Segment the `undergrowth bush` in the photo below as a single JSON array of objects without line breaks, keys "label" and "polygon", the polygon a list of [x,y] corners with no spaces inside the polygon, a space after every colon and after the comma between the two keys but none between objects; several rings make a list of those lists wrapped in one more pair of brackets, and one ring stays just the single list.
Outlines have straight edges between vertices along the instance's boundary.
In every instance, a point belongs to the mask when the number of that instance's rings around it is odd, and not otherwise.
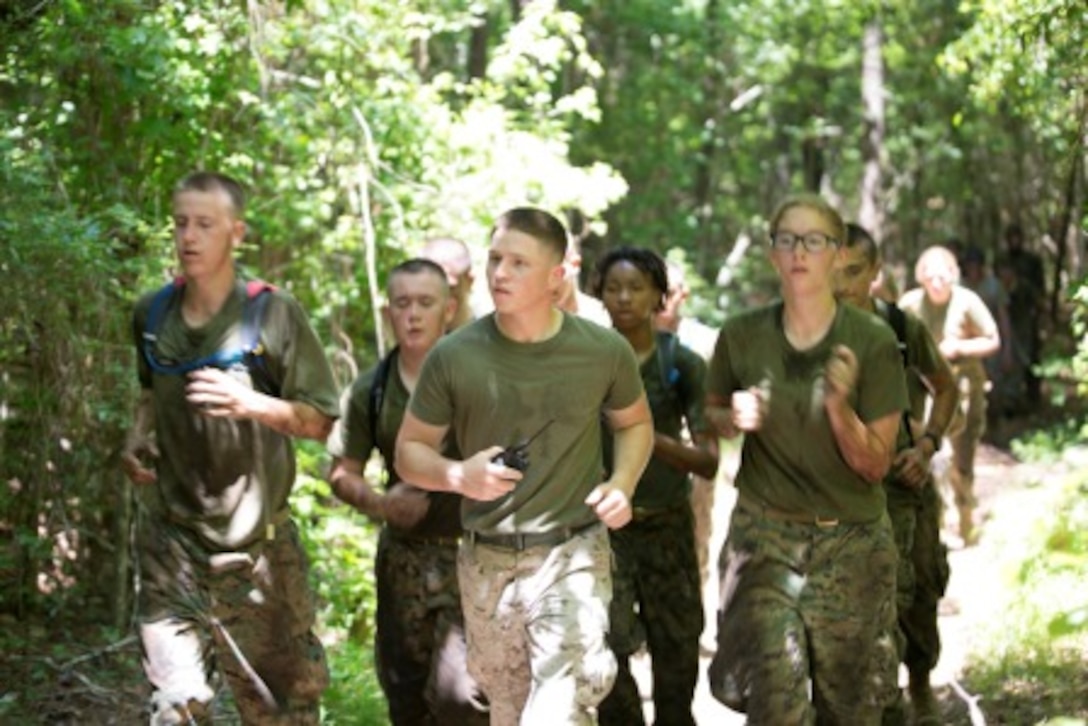
[{"label": "undergrowth bush", "polygon": [[[1088,676],[1083,665],[1088,661],[1088,591],[1083,584],[1088,581],[1088,472],[1081,471],[1064,480],[1054,479],[1040,483],[1050,496],[1043,516],[1027,539],[1010,541],[1000,557],[1014,564],[1002,605],[993,621],[986,625],[985,649],[977,653],[966,675],[974,691],[986,694],[987,710],[1003,713],[1000,723],[1057,723],[1073,717],[1080,725],[1088,715]],[[1039,438],[1040,447],[1053,450],[1057,443]]]}]

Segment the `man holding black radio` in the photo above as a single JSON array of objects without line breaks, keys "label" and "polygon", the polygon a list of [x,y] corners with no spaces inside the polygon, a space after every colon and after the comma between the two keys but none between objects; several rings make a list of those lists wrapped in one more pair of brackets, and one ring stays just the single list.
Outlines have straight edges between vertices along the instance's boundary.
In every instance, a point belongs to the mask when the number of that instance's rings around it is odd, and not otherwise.
[{"label": "man holding black radio", "polygon": [[[653,448],[652,424],[635,357],[628,343],[617,333],[556,309],[552,302],[562,281],[567,232],[555,217],[538,209],[518,208],[501,215],[492,231],[486,275],[496,311],[445,338],[433,349],[424,366],[398,438],[396,460],[398,474],[423,488],[457,492],[465,496],[461,517],[466,530],[457,563],[469,646],[469,668],[490,700],[493,726],[595,722],[595,708],[612,686],[617,664],[605,641],[611,592],[611,552],[605,527],[621,527],[631,519],[631,496]],[[602,482],[601,411],[615,432],[616,453],[612,476]],[[462,461],[442,457],[442,441],[452,432],[462,452],[475,452]]]}]

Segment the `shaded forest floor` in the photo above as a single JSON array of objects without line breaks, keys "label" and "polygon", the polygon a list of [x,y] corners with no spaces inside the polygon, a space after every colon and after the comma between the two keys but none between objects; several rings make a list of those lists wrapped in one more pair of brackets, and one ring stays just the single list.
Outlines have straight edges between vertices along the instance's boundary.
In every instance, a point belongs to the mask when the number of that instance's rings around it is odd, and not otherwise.
[{"label": "shaded forest floor", "polygon": [[[981,447],[977,463],[977,485],[983,522],[978,546],[962,549],[950,535],[952,579],[940,614],[944,651],[933,678],[946,724],[1039,724],[1060,714],[1078,719],[1067,723],[1084,724],[1088,718],[1088,651],[1072,658],[1054,658],[1047,673],[1027,672],[999,683],[979,668],[978,655],[987,648],[987,625],[1006,601],[1001,592],[1009,565],[1008,552],[1046,517],[1054,498],[1052,485],[1079,464],[1067,458],[1043,465],[1017,462],[1004,445],[1030,422],[1012,422],[993,432],[992,442]],[[0,724],[146,724],[145,706],[147,691],[139,666],[139,649],[134,637],[101,625],[107,618],[93,609],[71,603],[51,618],[24,623],[0,614]],[[696,696],[696,715],[700,723],[743,724],[743,717],[724,708],[710,697],[703,680]],[[732,490],[722,487],[715,507],[716,529],[713,554],[722,542],[732,500]],[[979,697],[973,721],[968,706],[972,694]],[[336,723],[353,723],[349,715],[336,715]],[[713,604],[708,602],[708,613],[712,618]]]}]

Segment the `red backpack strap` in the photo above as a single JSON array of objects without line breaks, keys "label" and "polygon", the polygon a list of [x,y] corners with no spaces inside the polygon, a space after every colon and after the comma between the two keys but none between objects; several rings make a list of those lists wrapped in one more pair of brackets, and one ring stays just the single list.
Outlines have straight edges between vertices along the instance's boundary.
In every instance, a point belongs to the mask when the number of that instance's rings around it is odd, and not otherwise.
[{"label": "red backpack strap", "polygon": [[278,289],[275,285],[259,279],[253,279],[246,282],[246,295],[248,299],[253,299],[259,296],[262,292],[269,291],[274,291]]}]

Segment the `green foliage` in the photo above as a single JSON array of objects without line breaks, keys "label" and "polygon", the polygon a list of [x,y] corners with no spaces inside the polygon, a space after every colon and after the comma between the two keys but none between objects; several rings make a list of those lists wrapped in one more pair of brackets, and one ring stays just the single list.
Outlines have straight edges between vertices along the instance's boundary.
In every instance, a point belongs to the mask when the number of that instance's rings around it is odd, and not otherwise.
[{"label": "green foliage", "polygon": [[1088,477],[1082,472],[1062,482],[1049,482],[1049,501],[1030,541],[1008,542],[1009,548],[998,555],[1020,565],[1002,595],[1002,605],[991,622],[986,623],[986,646],[976,655],[968,674],[974,690],[986,693],[986,701],[1007,714],[1022,710],[1031,712],[1016,714],[1010,722],[1038,724],[1040,717],[1061,715],[1085,717],[1086,692],[1082,677],[1084,652],[1088,649],[1088,602],[1082,586],[1088,576]]},{"label": "green foliage", "polygon": [[1016,439],[1011,443],[1012,452],[1019,460],[1032,462],[1053,461],[1060,457],[1063,452],[1071,447],[1088,441],[1088,422],[1081,416],[1076,416],[1054,424],[1044,429],[1033,430],[1026,435]]},{"label": "green foliage", "polygon": [[323,455],[313,443],[299,447],[299,475],[292,496],[292,506],[312,568],[312,579],[319,601],[319,621],[324,630],[340,633],[349,633],[359,642],[368,642],[373,626],[375,591],[373,564],[377,541],[377,528],[362,515],[335,498],[323,476]]},{"label": "green foliage", "polygon": [[349,640],[337,644],[328,650],[331,679],[330,685],[323,698],[321,723],[330,726],[381,726],[388,723],[385,699],[376,678],[372,647],[368,644],[362,644]]}]

